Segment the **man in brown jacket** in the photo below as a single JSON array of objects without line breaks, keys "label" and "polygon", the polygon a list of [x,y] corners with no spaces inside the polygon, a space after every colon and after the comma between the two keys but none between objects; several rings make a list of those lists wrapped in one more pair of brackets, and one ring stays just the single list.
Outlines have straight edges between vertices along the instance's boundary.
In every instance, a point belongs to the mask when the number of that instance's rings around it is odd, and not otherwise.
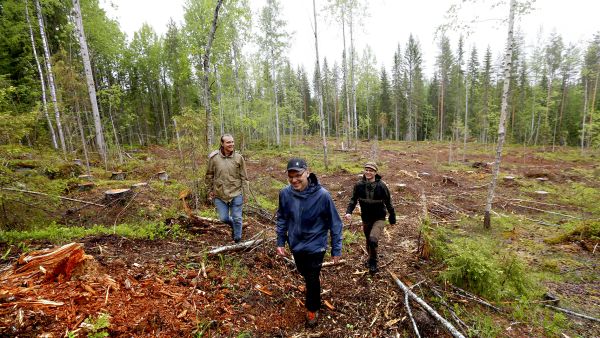
[{"label": "man in brown jacket", "polygon": [[209,198],[213,200],[218,212],[220,221],[228,224],[232,229],[232,239],[237,243],[241,240],[242,234],[242,205],[247,199],[249,191],[248,181],[245,163],[244,159],[241,154],[234,151],[234,139],[232,135],[228,134],[224,134],[221,138],[221,148],[212,152],[209,157],[205,178]]}]

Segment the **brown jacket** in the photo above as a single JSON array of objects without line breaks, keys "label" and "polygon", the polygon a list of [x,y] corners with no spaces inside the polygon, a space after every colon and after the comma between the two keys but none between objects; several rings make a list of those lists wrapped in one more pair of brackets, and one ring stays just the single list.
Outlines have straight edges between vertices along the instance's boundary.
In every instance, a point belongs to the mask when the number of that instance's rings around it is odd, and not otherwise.
[{"label": "brown jacket", "polygon": [[238,153],[234,151],[230,156],[225,156],[221,150],[214,150],[209,157],[205,179],[207,187],[207,193],[213,191],[216,197],[226,202],[230,202],[235,197],[241,194],[248,196],[249,190],[247,173],[244,158]]}]

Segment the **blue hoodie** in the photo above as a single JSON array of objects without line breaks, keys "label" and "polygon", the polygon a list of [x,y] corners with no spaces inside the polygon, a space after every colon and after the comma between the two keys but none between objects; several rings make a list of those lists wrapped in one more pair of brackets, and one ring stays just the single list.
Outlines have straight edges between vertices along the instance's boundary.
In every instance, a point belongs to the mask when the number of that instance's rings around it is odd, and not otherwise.
[{"label": "blue hoodie", "polygon": [[277,212],[277,247],[284,247],[287,241],[292,252],[316,253],[326,251],[327,245],[328,232],[331,233],[331,256],[341,256],[342,242],[342,229],[343,225],[329,192],[319,184],[315,175],[311,173],[308,178],[309,183],[304,191],[296,191],[289,185],[279,192],[279,206]]}]

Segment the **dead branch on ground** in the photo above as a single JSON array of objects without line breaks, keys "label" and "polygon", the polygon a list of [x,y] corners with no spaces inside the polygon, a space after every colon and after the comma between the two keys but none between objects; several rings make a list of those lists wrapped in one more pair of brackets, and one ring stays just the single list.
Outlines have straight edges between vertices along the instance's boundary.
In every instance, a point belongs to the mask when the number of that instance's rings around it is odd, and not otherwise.
[{"label": "dead branch on ground", "polygon": [[260,245],[263,241],[264,243],[264,239],[256,239],[238,243],[233,245],[228,245],[215,248],[209,251],[208,254],[212,255],[230,251],[234,251],[246,249],[254,247]]},{"label": "dead branch on ground", "polygon": [[439,322],[455,337],[465,338],[463,334],[458,331],[453,325],[441,316],[430,306],[423,300],[415,294],[390,270],[389,272],[393,279],[396,283],[402,290],[406,294],[415,301],[423,308],[433,316]]},{"label": "dead branch on ground", "polygon": [[600,319],[588,315],[577,313],[575,312],[567,309],[554,306],[550,305],[543,305],[546,307],[556,310],[556,311],[560,311],[573,316],[586,319],[597,322],[600,322]]},{"label": "dead branch on ground", "polygon": [[29,194],[42,196],[49,197],[55,197],[64,200],[91,205],[102,207],[106,207],[106,205],[82,200],[65,197],[64,196],[52,195],[40,192],[10,188],[0,188],[1,190],[17,192],[25,193]]},{"label": "dead branch on ground", "polygon": [[406,291],[405,294],[405,299],[404,297],[405,305],[406,309],[413,326],[413,330],[414,330],[416,336],[419,338],[421,337],[416,322],[413,317],[411,309],[409,303],[409,295]]}]

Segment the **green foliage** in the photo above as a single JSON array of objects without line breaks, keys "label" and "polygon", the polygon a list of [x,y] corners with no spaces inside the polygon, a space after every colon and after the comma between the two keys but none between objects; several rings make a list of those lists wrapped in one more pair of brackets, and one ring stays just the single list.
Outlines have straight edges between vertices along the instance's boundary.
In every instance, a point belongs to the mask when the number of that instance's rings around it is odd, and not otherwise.
[{"label": "green foliage", "polygon": [[542,323],[546,336],[558,337],[569,327],[569,323],[568,319],[564,314],[560,313],[550,313],[543,317]]},{"label": "green foliage", "polygon": [[476,316],[474,320],[475,322],[472,329],[469,333],[477,337],[497,337],[502,332],[502,328],[496,324],[493,318],[489,316],[485,315]]},{"label": "green foliage", "polygon": [[362,238],[364,241],[364,234],[360,231],[352,231],[349,229],[345,229],[343,232],[343,244],[342,246],[344,250],[350,250],[351,246],[349,245],[359,242]]},{"label": "green foliage", "polygon": [[89,338],[99,338],[108,337],[109,333],[104,330],[110,328],[110,315],[105,313],[100,313],[96,318],[90,317],[86,318],[84,322],[85,326],[89,332],[88,335]]},{"label": "green foliage", "polygon": [[551,244],[558,244],[566,242],[574,241],[578,241],[586,239],[594,240],[596,241],[600,240],[600,221],[596,220],[589,220],[587,221],[574,221],[569,223],[565,225],[565,231],[557,236],[545,239],[544,242]]},{"label": "green foliage", "polygon": [[471,290],[480,295],[493,299],[499,299],[526,294],[531,291],[532,282],[527,275],[523,262],[514,254],[500,249],[496,242],[479,238],[456,238],[443,249],[438,251],[436,255],[443,255],[443,260],[447,267],[441,276],[454,284]]},{"label": "green foliage", "polygon": [[26,231],[0,231],[0,241],[11,243],[17,243],[29,240],[45,240],[57,243],[62,243],[88,236],[94,236],[114,234],[130,238],[148,239],[152,240],[159,239],[170,238],[174,239],[186,236],[185,232],[179,225],[167,226],[162,222],[149,222],[138,224],[120,224],[115,227],[109,226],[96,225],[90,228],[78,227],[68,227],[58,224],[54,221],[38,228]]}]

